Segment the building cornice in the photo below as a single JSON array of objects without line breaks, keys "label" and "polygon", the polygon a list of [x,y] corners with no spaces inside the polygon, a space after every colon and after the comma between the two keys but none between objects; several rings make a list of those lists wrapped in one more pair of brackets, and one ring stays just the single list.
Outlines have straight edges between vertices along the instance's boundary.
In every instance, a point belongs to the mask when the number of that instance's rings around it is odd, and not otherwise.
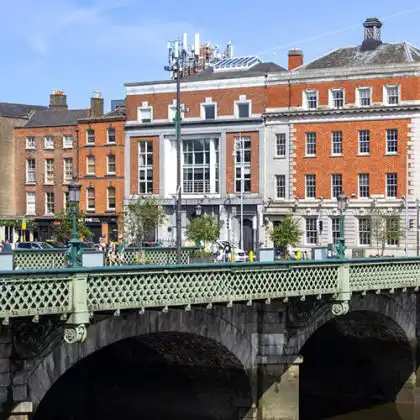
[{"label": "building cornice", "polygon": [[413,63],[409,64],[390,65],[365,67],[345,68],[320,69],[306,70],[305,69],[292,71],[285,74],[268,74],[267,79],[267,85],[274,85],[310,83],[330,82],[350,80],[377,79],[382,79],[398,77],[415,77],[420,75],[420,63]]},{"label": "building cornice", "polygon": [[298,110],[294,109],[279,111],[266,112],[262,117],[267,121],[284,117],[311,117],[332,116],[330,117],[338,116],[360,114],[370,115],[377,114],[392,114],[399,113],[416,112],[420,111],[420,104],[416,105],[408,105],[372,107],[357,107],[353,108],[331,109],[305,110]]},{"label": "building cornice", "polygon": [[97,123],[112,122],[116,122],[120,121],[124,122],[126,119],[126,117],[118,116],[115,116],[111,117],[105,117],[91,118],[87,118],[79,119],[78,122],[80,124],[92,124]]},{"label": "building cornice", "polygon": [[[263,124],[263,117],[256,117],[254,118],[240,119],[236,118],[232,119],[217,119],[209,121],[207,120],[184,120],[180,123],[182,127],[201,127],[205,128],[212,127],[217,127],[225,125],[234,126],[242,126],[246,128],[250,125],[258,123]],[[146,130],[158,128],[174,128],[174,123],[170,121],[161,121],[142,124],[137,121],[127,121],[125,125],[126,131],[135,130],[140,130],[138,129]]]},{"label": "building cornice", "polygon": [[[264,87],[266,84],[266,76],[257,76],[253,77],[246,77],[227,79],[204,80],[192,82],[181,82],[181,91],[184,92],[206,90],[230,89],[237,88]],[[165,93],[176,93],[176,83],[167,81],[169,83],[162,83],[138,85],[126,85],[126,96],[135,95],[141,95]]]}]

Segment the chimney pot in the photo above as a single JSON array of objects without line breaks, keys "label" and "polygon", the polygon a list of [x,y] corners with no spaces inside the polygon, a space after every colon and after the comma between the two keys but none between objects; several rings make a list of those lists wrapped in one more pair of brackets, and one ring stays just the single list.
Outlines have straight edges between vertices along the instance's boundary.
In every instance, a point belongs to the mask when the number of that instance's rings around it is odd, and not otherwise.
[{"label": "chimney pot", "polygon": [[90,107],[90,117],[93,118],[97,118],[103,116],[104,112],[104,101],[102,97],[102,93],[98,91],[94,91],[91,98]]},{"label": "chimney pot", "polygon": [[50,101],[49,108],[52,110],[66,110],[68,109],[67,102],[67,97],[64,93],[63,91],[57,90],[52,90],[52,92],[50,95]]},{"label": "chimney pot", "polygon": [[288,69],[289,71],[294,69],[302,65],[303,65],[303,51],[300,49],[290,49],[288,53]]}]

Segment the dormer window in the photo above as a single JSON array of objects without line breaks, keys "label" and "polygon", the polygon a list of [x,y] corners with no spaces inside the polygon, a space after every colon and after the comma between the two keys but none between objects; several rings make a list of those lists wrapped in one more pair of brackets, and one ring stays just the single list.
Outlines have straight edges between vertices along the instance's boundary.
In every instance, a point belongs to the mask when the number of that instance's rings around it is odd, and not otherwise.
[{"label": "dormer window", "polygon": [[308,90],[304,92],[304,101],[305,99],[304,105],[306,109],[317,109],[318,107],[318,96],[317,91],[313,89],[314,90]]},{"label": "dormer window", "polygon": [[330,106],[333,108],[342,108],[344,105],[344,90],[342,89],[331,89],[330,92]]},{"label": "dormer window", "polygon": [[399,86],[399,85],[387,85],[386,87],[385,85],[384,98],[384,103],[388,105],[395,105],[399,104],[400,93]]}]

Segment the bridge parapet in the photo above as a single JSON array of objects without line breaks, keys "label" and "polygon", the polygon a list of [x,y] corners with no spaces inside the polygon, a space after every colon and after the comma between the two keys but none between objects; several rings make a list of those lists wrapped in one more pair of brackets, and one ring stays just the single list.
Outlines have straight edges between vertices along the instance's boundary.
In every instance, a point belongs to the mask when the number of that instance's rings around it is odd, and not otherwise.
[{"label": "bridge parapet", "polygon": [[117,314],[122,310],[137,310],[141,313],[150,308],[167,310],[171,307],[183,307],[188,311],[194,305],[226,304],[230,306],[235,302],[246,302],[250,305],[256,300],[283,299],[286,303],[291,297],[303,300],[311,296],[331,301],[331,309],[336,316],[348,312],[348,302],[354,292],[392,292],[398,289],[406,290],[410,288],[417,290],[420,284],[420,257],[391,259],[311,261],[235,264],[201,264],[157,266],[136,266],[15,271],[0,272],[0,317],[5,325],[13,317],[32,317],[34,322],[39,322],[39,316],[56,315],[72,330],[65,335],[71,341],[85,338],[85,324],[89,324],[89,314],[110,312]]}]

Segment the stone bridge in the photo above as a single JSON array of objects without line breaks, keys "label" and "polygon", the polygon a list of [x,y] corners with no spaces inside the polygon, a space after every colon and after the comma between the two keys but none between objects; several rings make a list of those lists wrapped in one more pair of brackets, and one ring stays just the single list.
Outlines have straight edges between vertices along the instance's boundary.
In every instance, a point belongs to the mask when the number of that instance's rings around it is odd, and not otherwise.
[{"label": "stone bridge", "polygon": [[[328,281],[316,289],[309,284],[302,265],[289,287],[282,282],[283,296],[271,282],[270,296],[258,280],[267,267],[258,266],[253,287],[249,282],[245,292],[209,299],[212,290],[207,290],[207,303],[194,300],[178,302],[179,289],[166,290],[166,299],[149,306],[146,301],[136,307],[127,305],[127,299],[120,299],[120,308],[111,305],[107,308],[89,307],[86,340],[71,344],[62,331],[69,319],[64,315],[43,313],[33,319],[29,305],[20,316],[0,304],[3,327],[0,331],[0,401],[4,418],[18,420],[133,419],[251,419],[270,420],[321,419],[374,405],[396,402],[395,409],[404,420],[414,419],[418,385],[418,318],[417,285],[418,260],[403,260],[399,278],[387,275],[400,263],[386,260],[373,263],[371,272],[382,273],[378,281],[356,287],[331,292]],[[339,271],[351,286],[350,262],[337,263]],[[280,265],[269,266],[287,276],[298,266]],[[115,296],[108,283],[99,296]],[[229,270],[244,276],[243,270],[225,266]],[[8,287],[3,277],[2,291],[3,299]],[[200,290],[203,295],[210,285],[201,283]],[[33,281],[30,273],[22,273],[27,282]],[[142,287],[159,287],[158,281]],[[291,294],[289,288],[298,288],[299,293]],[[330,265],[315,264],[317,270]],[[48,274],[42,273],[39,281],[44,281]],[[62,280],[67,274],[54,274]],[[370,278],[366,270],[365,280]]]}]

